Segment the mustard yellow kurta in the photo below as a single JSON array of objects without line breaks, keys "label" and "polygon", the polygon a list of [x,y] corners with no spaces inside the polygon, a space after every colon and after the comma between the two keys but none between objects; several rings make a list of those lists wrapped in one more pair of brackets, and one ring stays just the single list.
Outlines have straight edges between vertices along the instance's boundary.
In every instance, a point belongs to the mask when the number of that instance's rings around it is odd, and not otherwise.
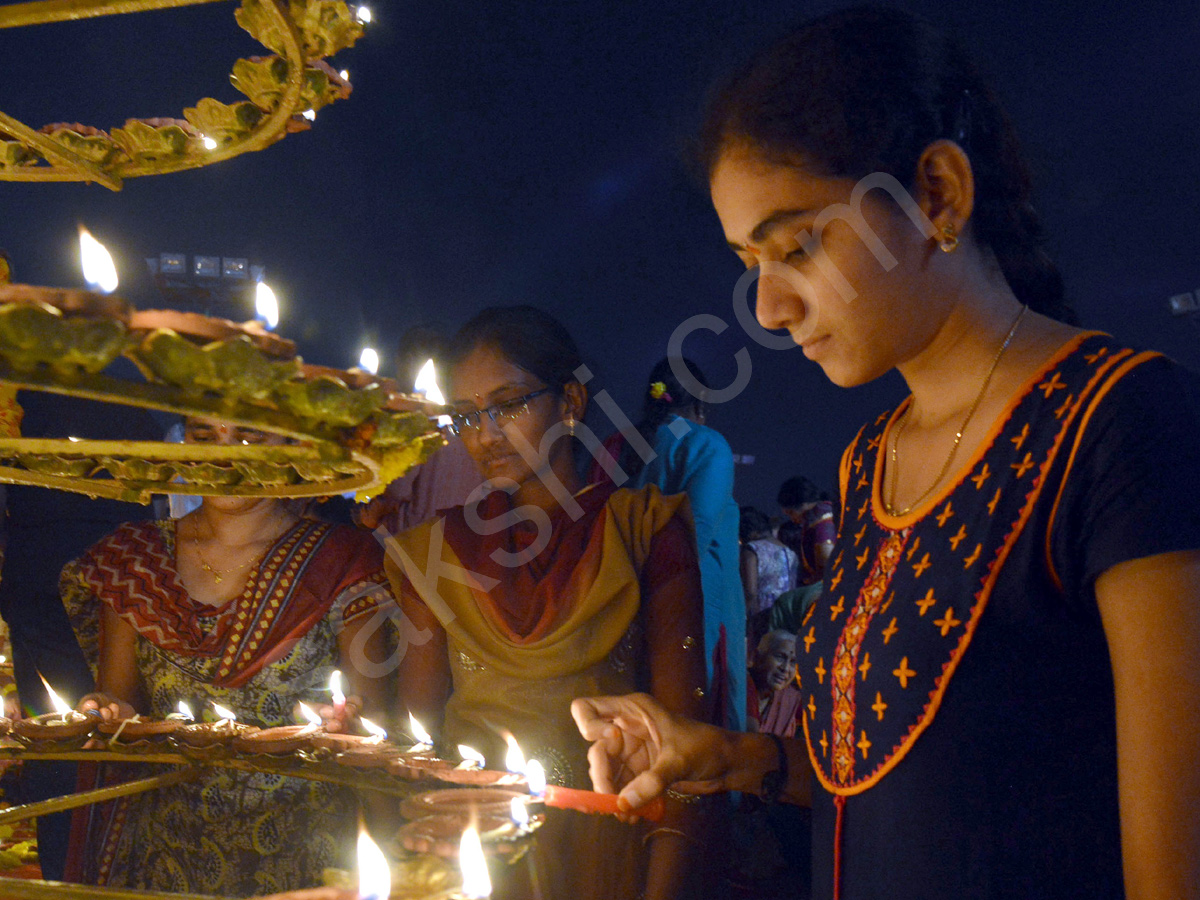
[{"label": "mustard yellow kurta", "polygon": [[[647,565],[671,565],[671,559],[651,558],[654,539],[681,511],[683,496],[663,497],[654,486],[635,490],[598,490],[582,497],[578,518],[561,509],[551,517],[553,536],[541,552],[513,567],[503,535],[485,540],[467,527],[461,509],[396,537],[389,548],[387,567],[395,589],[418,597],[434,612],[446,632],[453,694],[446,707],[443,740],[447,746],[465,743],[483,752],[493,766],[504,762],[504,733],[512,733],[528,757],[541,760],[552,783],[588,789],[586,747],[569,714],[570,701],[579,696],[626,693],[646,687],[646,651],[639,621],[642,577]],[[642,831],[610,818],[552,811],[538,840],[538,858],[550,897],[576,899],[637,897],[642,881]],[[531,633],[516,633],[501,608],[504,604],[524,606],[539,620]]]}]

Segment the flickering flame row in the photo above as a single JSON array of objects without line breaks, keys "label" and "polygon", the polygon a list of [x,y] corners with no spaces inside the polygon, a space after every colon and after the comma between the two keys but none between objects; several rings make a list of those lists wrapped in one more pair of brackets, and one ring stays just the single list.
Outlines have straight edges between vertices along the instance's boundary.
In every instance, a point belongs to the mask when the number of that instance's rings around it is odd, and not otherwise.
[{"label": "flickering flame row", "polygon": [[346,699],[342,689],[342,673],[335,669],[331,674],[328,687],[331,693],[331,698],[335,706],[343,705]]},{"label": "flickering flame row", "polygon": [[391,877],[386,858],[364,829],[360,829],[357,846],[357,858],[359,873],[359,884],[358,895],[361,900],[387,900],[391,891]]},{"label": "flickering flame row", "polygon": [[378,352],[374,349],[370,347],[366,347],[361,351],[359,363],[360,368],[372,374],[377,374],[379,369],[380,361]]},{"label": "flickering flame row", "polygon": [[526,761],[524,755],[512,734],[506,734],[505,739],[508,745],[505,761],[506,769],[510,772],[524,775],[526,772]]},{"label": "flickering flame row", "polygon": [[462,876],[462,896],[469,898],[486,898],[491,896],[492,887],[478,832],[473,825],[465,830],[460,841],[459,859]]},{"label": "flickering flame row", "polygon": [[316,713],[313,709],[303,702],[299,702],[298,706],[302,715],[307,721],[309,726],[319,726],[323,723],[320,715]]},{"label": "flickering flame row", "polygon": [[88,232],[86,228],[80,226],[79,234],[82,268],[85,282],[104,293],[110,293],[117,288],[119,281],[113,260],[107,249]]},{"label": "flickering flame row", "polygon": [[215,702],[211,702],[213,709],[222,720],[226,720],[231,722],[237,720],[237,715],[231,710]]},{"label": "flickering flame row", "polygon": [[194,715],[189,705],[185,702],[181,700],[177,705],[178,712],[183,716],[190,721],[194,721]]},{"label": "flickering flame row", "polygon": [[526,779],[529,791],[532,795],[540,797],[546,792],[546,778],[543,766],[537,759],[529,761],[526,771]]},{"label": "flickering flame row", "polygon": [[38,674],[47,692],[50,701],[55,713],[61,716],[65,716],[72,711],[72,707],[60,698],[58,694],[54,691],[41,673]]},{"label": "flickering flame row", "polygon": [[421,724],[410,712],[409,717],[410,732],[419,745],[426,745],[432,747],[434,742],[432,736],[425,730]]},{"label": "flickering flame row", "polygon": [[276,296],[271,288],[265,282],[258,282],[256,288],[256,313],[268,329],[274,329],[279,324],[279,306]]},{"label": "flickering flame row", "polygon": [[427,400],[438,405],[445,405],[445,398],[437,383],[434,361],[430,358],[420,369],[414,383],[414,392],[424,395]]},{"label": "flickering flame row", "polygon": [[487,764],[484,756],[473,748],[467,745],[459,744],[457,749],[464,763],[471,763],[476,765],[481,769]]},{"label": "flickering flame row", "polygon": [[387,736],[387,732],[382,728],[378,726],[365,717],[360,717],[360,722],[363,727],[373,739],[381,741],[386,740]]}]

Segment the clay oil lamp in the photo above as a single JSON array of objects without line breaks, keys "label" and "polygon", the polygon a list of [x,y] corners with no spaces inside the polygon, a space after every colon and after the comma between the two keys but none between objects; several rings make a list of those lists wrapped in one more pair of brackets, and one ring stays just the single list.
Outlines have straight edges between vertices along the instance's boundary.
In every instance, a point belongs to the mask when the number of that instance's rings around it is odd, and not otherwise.
[{"label": "clay oil lamp", "polygon": [[99,715],[90,715],[75,711],[59,697],[46,681],[42,679],[55,712],[43,714],[33,718],[16,720],[12,727],[12,734],[32,749],[44,751],[64,751],[82,747],[100,720]]},{"label": "clay oil lamp", "polygon": [[106,738],[108,749],[134,749],[143,750],[152,749],[164,743],[183,723],[177,719],[144,719],[135,714],[131,717],[119,720],[99,722],[96,731]]},{"label": "clay oil lamp", "polygon": [[511,855],[527,845],[524,841],[545,819],[541,814],[531,816],[528,809],[528,799],[522,795],[510,798],[510,811],[508,815],[489,813],[476,816],[453,813],[439,813],[415,819],[400,827],[395,839],[398,848],[414,853],[431,853],[444,858],[459,857],[461,836],[469,826],[475,826],[485,854],[504,856]]},{"label": "clay oil lamp", "polygon": [[382,768],[400,757],[402,751],[395,745],[387,741],[387,732],[364,717],[360,717],[361,726],[369,733],[365,735],[321,734],[313,738],[314,744],[337,751],[336,762],[356,768]]},{"label": "clay oil lamp", "polygon": [[399,777],[414,780],[432,777],[430,771],[453,768],[454,763],[438,758],[434,750],[432,737],[410,711],[409,716],[409,731],[416,742],[389,762],[387,767],[391,773]]},{"label": "clay oil lamp", "polygon": [[459,745],[459,752],[464,761],[455,767],[432,768],[425,774],[429,777],[449,783],[474,786],[522,786],[524,781],[525,759],[518,745],[511,735],[505,735],[508,746],[505,764],[507,771],[490,770],[486,768],[484,758],[467,745]]},{"label": "clay oil lamp", "polygon": [[227,752],[235,737],[259,730],[253,726],[237,722],[237,714],[219,704],[212,702],[213,709],[220,718],[214,722],[200,722],[181,725],[172,736],[175,742],[185,754],[203,756],[216,755]]},{"label": "clay oil lamp", "polygon": [[290,725],[267,728],[240,735],[234,739],[233,748],[239,752],[257,755],[286,755],[301,750],[313,749],[313,737],[323,733],[321,717],[312,708],[301,702],[297,705],[307,721],[307,725]]}]

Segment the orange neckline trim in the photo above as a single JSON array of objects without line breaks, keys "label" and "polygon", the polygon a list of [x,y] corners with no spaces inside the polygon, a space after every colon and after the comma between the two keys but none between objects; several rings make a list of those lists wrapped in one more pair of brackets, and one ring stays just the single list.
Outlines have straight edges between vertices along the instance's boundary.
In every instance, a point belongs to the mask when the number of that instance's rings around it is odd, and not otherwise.
[{"label": "orange neckline trim", "polygon": [[1098,331],[1084,331],[1070,338],[1041,366],[1030,376],[1010,399],[993,423],[986,436],[966,463],[960,466],[953,480],[947,483],[944,488],[903,516],[894,516],[886,512],[882,499],[883,469],[891,431],[901,415],[913,401],[911,394],[894,410],[884,429],[875,463],[871,493],[872,511],[877,523],[892,530],[898,530],[917,523],[948,498],[967,478],[979,462],[991,449],[1017,407],[1045,376],[1052,369],[1073,353],[1086,339],[1106,333]]}]

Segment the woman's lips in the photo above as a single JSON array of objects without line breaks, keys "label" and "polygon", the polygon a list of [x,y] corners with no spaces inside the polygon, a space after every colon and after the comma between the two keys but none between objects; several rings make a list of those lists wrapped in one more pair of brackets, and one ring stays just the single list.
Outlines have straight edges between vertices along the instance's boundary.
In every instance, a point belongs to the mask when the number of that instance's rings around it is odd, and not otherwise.
[{"label": "woman's lips", "polygon": [[818,337],[806,339],[800,343],[801,350],[807,358],[812,359],[817,355],[819,355],[827,344],[830,336],[827,335]]}]

